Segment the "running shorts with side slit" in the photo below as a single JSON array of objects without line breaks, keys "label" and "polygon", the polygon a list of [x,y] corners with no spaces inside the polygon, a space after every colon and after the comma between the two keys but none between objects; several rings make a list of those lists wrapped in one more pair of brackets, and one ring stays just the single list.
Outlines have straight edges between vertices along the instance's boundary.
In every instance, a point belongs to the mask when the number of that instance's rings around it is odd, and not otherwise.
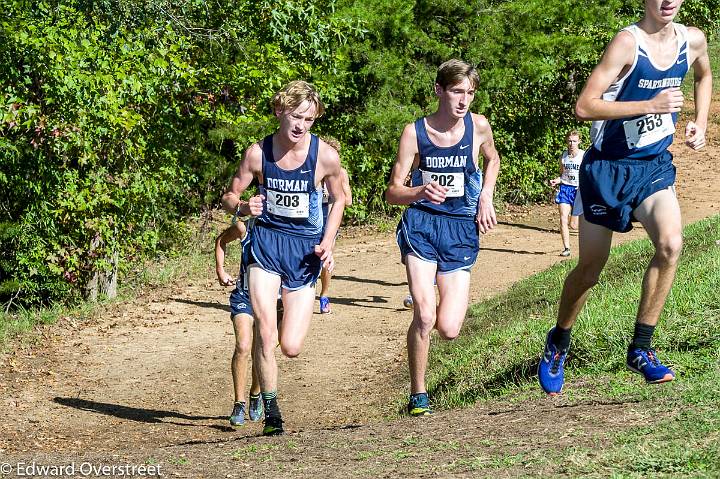
[{"label": "running shorts with side slit", "polygon": [[282,287],[287,290],[293,291],[309,286],[314,286],[320,274],[322,263],[319,257],[315,253],[315,246],[321,242],[321,236],[301,236],[256,224],[252,234],[251,246],[250,265],[256,264],[267,272],[280,276]]},{"label": "running shorts with side slit", "polygon": [[438,273],[449,273],[461,270],[470,270],[476,261],[479,250],[479,233],[473,217],[457,217],[432,213],[417,207],[411,207],[406,209],[397,228],[397,242],[401,252],[402,263],[405,263],[407,254],[411,254],[422,260],[437,264]]},{"label": "running shorts with side slit", "polygon": [[567,204],[572,206],[574,203],[578,187],[564,184],[561,184],[558,192],[555,197],[555,204]]},{"label": "running shorts with side slit", "polygon": [[[247,314],[253,317],[253,312],[249,294],[248,270],[248,266],[250,258],[250,236],[242,239],[242,253],[240,271],[235,283],[235,288],[230,295],[229,300],[231,311],[231,319],[240,314]],[[253,228],[249,228],[247,233],[249,236]]]},{"label": "running shorts with side slit", "polygon": [[586,154],[580,169],[579,184],[582,212],[590,223],[596,224],[617,232],[629,232],[632,228],[632,223],[635,219],[632,213],[643,201],[655,193],[672,187],[675,183],[676,169],[672,162],[673,156],[668,150],[656,156],[645,159],[622,159],[604,160],[601,152],[592,147]]}]

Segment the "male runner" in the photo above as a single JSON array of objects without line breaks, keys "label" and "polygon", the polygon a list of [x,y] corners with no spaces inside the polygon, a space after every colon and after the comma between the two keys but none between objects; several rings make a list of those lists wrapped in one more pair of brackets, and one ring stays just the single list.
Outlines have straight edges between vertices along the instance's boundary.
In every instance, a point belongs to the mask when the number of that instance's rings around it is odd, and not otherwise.
[{"label": "male runner", "polygon": [[596,284],[609,255],[613,231],[626,232],[632,228],[631,221],[636,220],[642,224],[655,248],[655,253],[645,273],[632,342],[628,348],[626,362],[629,369],[642,375],[647,383],[660,383],[674,380],[674,372],[660,361],[651,344],[651,339],[673,281],[682,246],[681,213],[674,189],[675,169],[668,148],[672,142],[678,115],[683,103],[683,95],[679,87],[690,66],[694,69],[695,118],[685,128],[686,144],[696,151],[704,146],[712,86],[712,80],[705,36],[699,29],[673,23],[683,0],[645,0],[645,14],[639,22],[620,31],[609,43],[600,62],[592,72],[576,104],[576,116],[581,120],[594,120],[591,132],[592,146],[586,154],[580,169],[579,194],[583,214],[580,225],[578,265],[566,278],[560,302],[557,324],[548,334],[538,373],[541,387],[547,394],[558,394],[564,385],[564,363],[570,346],[570,332],[591,288]]},{"label": "male runner", "polygon": [[570,131],[566,136],[567,149],[562,154],[560,159],[561,175],[549,181],[551,186],[561,185],[555,197],[555,202],[558,206],[560,217],[561,236],[563,244],[563,249],[559,256],[567,257],[571,255],[570,246],[570,239],[569,228],[577,229],[578,225],[578,217],[572,214],[572,207],[574,203],[576,195],[578,183],[578,174],[580,165],[585,151],[579,148],[580,136],[577,131]]},{"label": "male runner", "polygon": [[[320,277],[321,289],[319,301],[320,311],[321,314],[326,314],[331,312],[329,292],[333,269],[330,264],[326,261],[323,265]],[[341,168],[342,182],[342,187],[345,194],[345,206],[350,206],[352,203],[352,194],[349,182],[349,176],[345,168]],[[335,199],[330,197],[327,187],[323,184],[323,200],[322,204],[323,216],[326,220],[333,205]],[[333,148],[339,153],[340,151],[340,144],[335,138],[322,138],[325,142]]]},{"label": "male runner", "polygon": [[[292,81],[273,97],[272,106],[280,125],[275,133],[254,144],[246,151],[228,190],[222,198],[225,210],[258,216],[252,235],[249,274],[251,301],[256,320],[254,349],[265,412],[264,435],[283,434],[283,423],[277,400],[277,365],[274,353],[279,333],[281,351],[288,357],[298,357],[310,324],[315,294],[315,286],[323,261],[331,255],[336,232],[341,221],[345,203],[338,152],[309,132],[315,120],[324,113],[324,106],[313,86],[305,81]],[[323,180],[335,202],[324,226],[321,205]],[[282,325],[278,334],[276,318],[276,292],[281,285],[284,310]],[[254,179],[260,183],[260,192],[248,201],[240,200],[240,196]]]},{"label": "male runner", "polygon": [[[434,87],[439,103],[436,112],[407,125],[401,136],[397,157],[385,197],[390,204],[409,205],[398,226],[397,237],[414,304],[413,320],[407,334],[411,394],[407,412],[414,417],[432,413],[425,385],[425,378],[431,329],[436,328],[443,339],[453,339],[458,336],[468,306],[470,271],[479,251],[479,232],[485,234],[497,224],[492,199],[500,161],[494,143],[491,129],[486,117],[469,112],[479,80],[475,67],[459,60],[450,60],[439,66]],[[433,282],[436,277],[440,300],[437,306]],[[482,174],[477,160],[481,153],[483,157]],[[404,184],[408,173],[412,173],[410,185]]]},{"label": "male runner", "polygon": [[[248,256],[250,252],[249,230],[254,220],[250,220],[247,228],[240,220],[233,216],[233,223],[216,238],[215,245],[216,273],[220,284],[224,286],[235,285],[235,289],[231,292],[229,299],[235,339],[235,345],[231,363],[231,372],[234,389],[234,405],[229,419],[231,426],[242,426],[244,422],[246,406],[244,393],[247,383],[247,364],[252,352],[253,322],[253,312],[248,292],[247,269]],[[238,239],[241,239],[242,255],[240,272],[236,280],[225,271],[224,266],[227,244]],[[248,415],[251,421],[257,421],[262,417],[263,407],[260,395],[260,386],[258,381],[256,367],[252,366],[252,382],[250,390]]]}]

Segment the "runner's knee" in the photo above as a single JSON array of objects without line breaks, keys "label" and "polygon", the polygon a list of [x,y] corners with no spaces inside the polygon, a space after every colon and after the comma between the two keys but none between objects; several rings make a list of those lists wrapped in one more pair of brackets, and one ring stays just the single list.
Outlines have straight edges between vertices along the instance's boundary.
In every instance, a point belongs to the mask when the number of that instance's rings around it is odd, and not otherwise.
[{"label": "runner's knee", "polygon": [[280,347],[283,354],[284,355],[289,358],[294,358],[300,356],[301,348],[302,344],[298,343],[295,343],[287,341],[283,341]]},{"label": "runner's knee", "polygon": [[566,281],[572,282],[584,289],[590,289],[598,283],[600,275],[604,266],[604,262],[600,264],[591,263],[587,264],[579,264],[568,277]]},{"label": "runner's knee", "polygon": [[429,335],[435,324],[436,318],[434,308],[424,311],[420,311],[415,314],[413,321],[413,325],[420,333],[424,337]]},{"label": "runner's knee", "polygon": [[441,324],[439,321],[436,328],[441,338],[447,340],[453,340],[457,338],[460,332],[461,324]]},{"label": "runner's knee", "polygon": [[238,358],[244,359],[248,358],[251,352],[252,344],[251,339],[242,337],[244,338],[236,338],[234,353],[234,356]]},{"label": "runner's knee", "polygon": [[660,240],[656,246],[656,257],[657,257],[664,262],[670,264],[676,264],[682,252],[683,242],[681,233],[667,238]]}]

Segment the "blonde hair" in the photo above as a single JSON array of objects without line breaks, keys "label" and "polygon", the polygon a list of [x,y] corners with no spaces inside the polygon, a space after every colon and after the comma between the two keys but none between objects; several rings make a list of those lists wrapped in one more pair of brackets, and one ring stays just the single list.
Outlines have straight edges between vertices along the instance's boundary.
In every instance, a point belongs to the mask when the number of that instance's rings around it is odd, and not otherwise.
[{"label": "blonde hair", "polygon": [[340,143],[336,138],[329,136],[321,136],[320,138],[326,143],[333,148],[338,152],[340,152],[341,147]]},{"label": "blonde hair", "polygon": [[577,136],[580,141],[583,138],[577,130],[572,130],[567,133],[565,138],[566,140],[566,141],[572,136]]},{"label": "blonde hair", "polygon": [[271,103],[275,112],[282,112],[295,109],[302,104],[305,100],[315,105],[316,109],[315,118],[319,118],[324,114],[325,108],[317,92],[312,84],[301,80],[296,80],[290,82],[273,96]]},{"label": "blonde hair", "polygon": [[477,89],[479,85],[479,76],[475,67],[464,61],[456,59],[451,59],[441,64],[438,69],[435,82],[437,84],[444,89],[462,82],[465,78],[469,79],[474,89]]}]

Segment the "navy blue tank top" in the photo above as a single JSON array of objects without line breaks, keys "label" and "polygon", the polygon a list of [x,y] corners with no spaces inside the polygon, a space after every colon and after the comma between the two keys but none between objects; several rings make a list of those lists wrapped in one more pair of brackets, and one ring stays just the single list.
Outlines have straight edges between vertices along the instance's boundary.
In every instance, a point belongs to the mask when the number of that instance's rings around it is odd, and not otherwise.
[{"label": "navy blue tank top", "polygon": [[482,186],[482,174],[477,168],[473,159],[473,124],[472,115],[469,111],[464,118],[464,125],[465,129],[462,139],[456,144],[449,147],[441,147],[433,144],[428,135],[424,118],[418,119],[415,124],[419,156],[418,168],[411,172],[411,186],[418,186],[435,181],[448,189],[446,200],[440,204],[435,204],[425,199],[414,202],[410,206],[440,214],[453,216],[474,218],[477,213],[478,200]]},{"label": "navy blue tank top", "polygon": [[[592,122],[591,137],[594,148],[602,152],[602,159],[618,159],[623,158],[638,159],[656,156],[666,150],[672,142],[677,120],[677,113],[651,114],[628,118]],[[612,84],[601,98],[607,101],[639,101],[650,100],[663,90],[672,87],[679,87],[688,70],[687,45],[687,30],[684,25],[673,23],[677,41],[677,52],[671,65],[663,69],[659,68],[651,58],[642,32],[636,24],[622,29],[634,35],[636,45],[634,63],[628,72],[621,78]]]},{"label": "navy blue tank top", "polygon": [[262,167],[263,181],[259,192],[265,196],[262,213],[257,220],[257,225],[279,230],[300,236],[312,237],[321,235],[323,230],[322,199],[322,189],[316,187],[314,182],[317,162],[319,143],[317,136],[311,134],[310,148],[303,164],[294,170],[285,170],[277,166],[272,149],[272,135],[265,138],[262,143]]}]

